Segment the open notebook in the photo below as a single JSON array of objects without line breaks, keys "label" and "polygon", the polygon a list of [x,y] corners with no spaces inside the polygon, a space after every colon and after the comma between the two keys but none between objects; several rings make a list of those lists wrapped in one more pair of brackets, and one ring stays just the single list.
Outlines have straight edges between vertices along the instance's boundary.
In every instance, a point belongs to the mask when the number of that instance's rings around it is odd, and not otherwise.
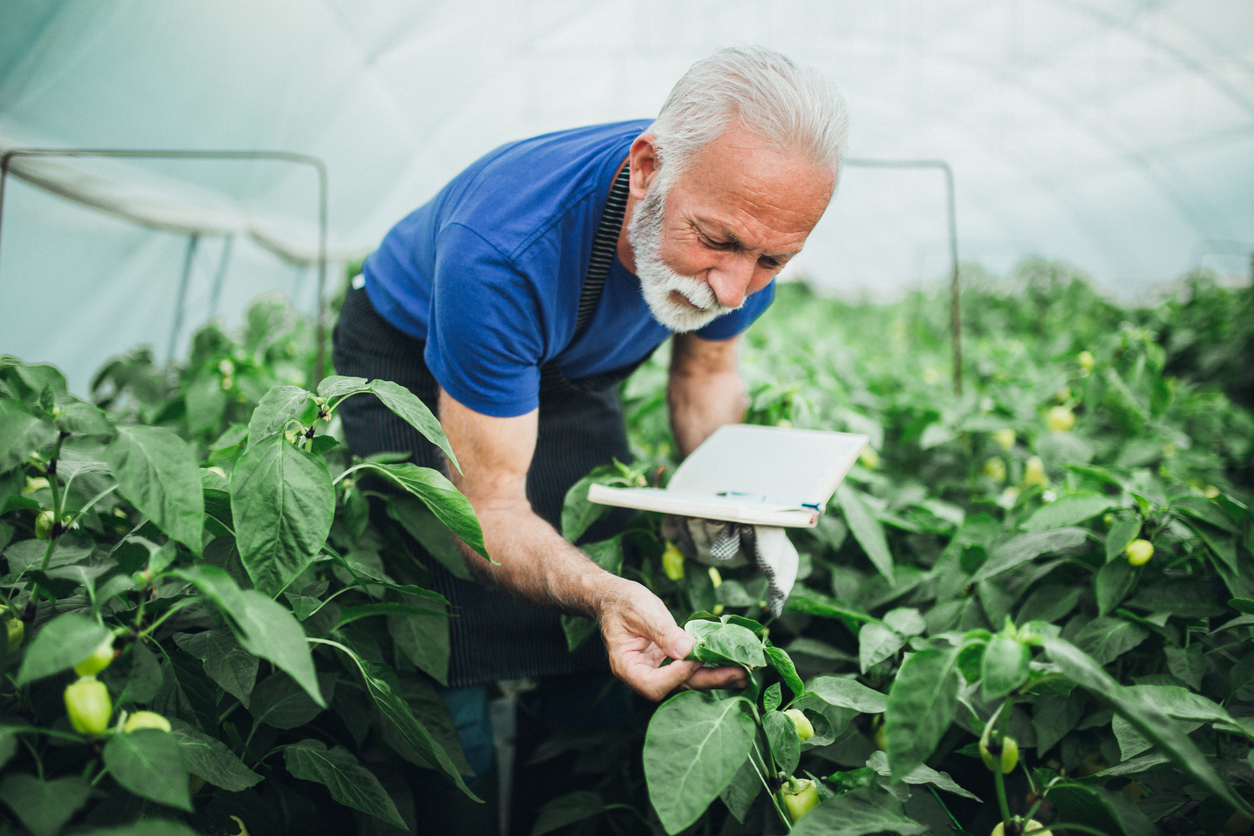
[{"label": "open notebook", "polygon": [[686,516],[771,526],[814,527],[822,511],[868,441],[866,435],[810,430],[736,424],[721,426],[680,465],[666,488],[617,488],[592,484],[587,498],[592,502]]}]

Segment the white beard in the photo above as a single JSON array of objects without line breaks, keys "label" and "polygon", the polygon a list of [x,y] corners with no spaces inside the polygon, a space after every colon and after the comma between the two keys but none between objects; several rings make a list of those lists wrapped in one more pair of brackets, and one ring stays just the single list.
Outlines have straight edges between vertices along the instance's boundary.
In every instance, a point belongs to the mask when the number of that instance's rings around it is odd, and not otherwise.
[{"label": "white beard", "polygon": [[[642,293],[653,316],[659,323],[673,332],[682,333],[698,330],[719,316],[733,310],[718,303],[713,292],[707,284],[697,279],[679,274],[666,265],[660,255],[664,221],[664,206],[669,184],[659,177],[645,197],[633,210],[628,227],[628,236],[636,262],[636,273],[641,283]],[[692,303],[695,308],[671,298],[672,292],[677,292]]]}]

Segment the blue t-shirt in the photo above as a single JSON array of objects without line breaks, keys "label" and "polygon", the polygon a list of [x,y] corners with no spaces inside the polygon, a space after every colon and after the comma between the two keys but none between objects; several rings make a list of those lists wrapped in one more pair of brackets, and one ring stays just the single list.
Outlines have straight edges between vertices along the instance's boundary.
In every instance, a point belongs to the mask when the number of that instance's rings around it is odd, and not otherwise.
[{"label": "blue t-shirt", "polygon": [[[635,138],[651,124],[647,120],[577,128],[504,145],[472,164],[431,200],[398,223],[363,265],[366,291],[373,305],[386,320],[408,335],[426,341],[424,360],[439,384],[458,401],[479,413],[503,418],[521,415],[539,407],[540,366],[553,358],[566,378],[575,379],[607,372],[638,362],[672,333],[652,317],[637,280],[615,257],[598,305],[586,331],[573,343],[578,303],[594,239],[614,176]],[[750,297],[740,309],[720,317],[696,333],[706,340],[726,340],[744,331],[774,300],[774,283]]]}]

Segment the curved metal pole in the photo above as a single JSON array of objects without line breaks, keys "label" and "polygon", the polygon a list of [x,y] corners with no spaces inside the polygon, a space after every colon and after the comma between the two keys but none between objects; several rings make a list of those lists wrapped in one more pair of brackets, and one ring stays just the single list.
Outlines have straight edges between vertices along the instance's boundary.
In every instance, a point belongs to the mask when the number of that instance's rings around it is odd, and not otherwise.
[{"label": "curved metal pole", "polygon": [[5,188],[11,160],[16,157],[98,157],[209,160],[272,160],[312,166],[317,174],[319,187],[318,238],[318,265],[316,335],[317,342],[313,386],[321,381],[325,368],[325,294],[327,257],[326,251],[328,216],[327,166],[319,158],[309,155],[280,151],[249,151],[227,150],[216,151],[115,149],[66,149],[24,148],[10,150],[0,157],[0,232],[3,225],[3,209]]},{"label": "curved metal pole", "polygon": [[944,172],[946,186],[949,245],[952,269],[951,280],[951,328],[953,352],[953,377],[955,394],[962,395],[963,388],[960,301],[959,266],[957,244],[955,191],[952,167],[944,160],[884,160],[849,158],[844,161],[844,165],[855,167],[906,169],[938,169]]}]

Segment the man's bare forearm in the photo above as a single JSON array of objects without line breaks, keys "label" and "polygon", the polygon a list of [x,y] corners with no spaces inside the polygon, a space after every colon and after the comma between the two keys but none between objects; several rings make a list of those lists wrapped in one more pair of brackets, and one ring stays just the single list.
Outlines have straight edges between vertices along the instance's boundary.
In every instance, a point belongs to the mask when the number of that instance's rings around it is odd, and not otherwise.
[{"label": "man's bare forearm", "polygon": [[673,344],[668,389],[668,403],[672,428],[681,456],[687,456],[721,425],[742,421],[749,402],[744,381],[736,365],[735,341],[713,343],[678,334]]}]

